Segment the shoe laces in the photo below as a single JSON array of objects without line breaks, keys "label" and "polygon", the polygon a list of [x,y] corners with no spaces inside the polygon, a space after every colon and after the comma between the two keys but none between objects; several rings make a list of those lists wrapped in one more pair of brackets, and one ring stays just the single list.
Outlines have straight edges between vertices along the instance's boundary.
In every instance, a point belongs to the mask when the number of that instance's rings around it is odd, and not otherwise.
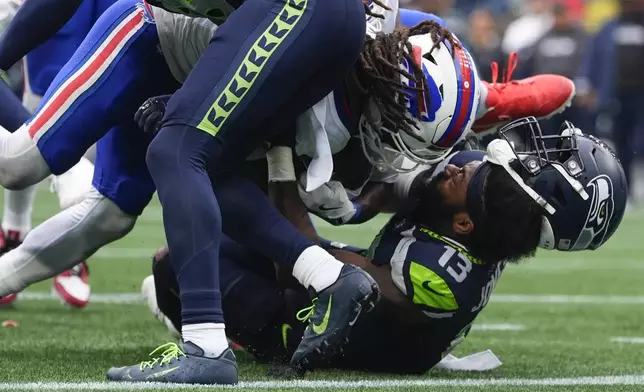
[{"label": "shoe laces", "polygon": [[502,71],[502,77],[501,81],[502,85],[498,87],[499,66],[497,62],[492,62],[490,66],[492,73],[492,84],[494,87],[502,89],[508,84],[517,83],[515,82],[511,82],[512,75],[516,68],[518,64],[518,56],[516,52],[511,52],[508,57],[507,68]]},{"label": "shoe laces", "polygon": [[315,306],[318,298],[314,298],[311,305],[300,310],[296,313],[296,317],[298,321],[303,322],[303,323],[309,320],[314,313]]},{"label": "shoe laces", "polygon": [[144,361],[139,365],[140,371],[144,371],[147,367],[152,368],[156,365],[162,366],[169,363],[173,360],[185,355],[176,343],[170,342],[158,347],[149,354],[149,356],[154,358],[152,360]]}]

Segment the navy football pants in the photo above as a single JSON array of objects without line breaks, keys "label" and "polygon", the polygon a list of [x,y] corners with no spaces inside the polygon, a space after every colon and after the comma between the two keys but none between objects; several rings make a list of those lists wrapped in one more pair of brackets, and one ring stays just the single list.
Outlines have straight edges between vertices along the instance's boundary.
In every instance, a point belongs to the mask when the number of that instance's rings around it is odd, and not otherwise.
[{"label": "navy football pants", "polygon": [[[209,177],[237,166],[250,152],[264,141],[293,125],[297,116],[333,90],[351,70],[363,46],[365,31],[364,7],[360,0],[246,0],[219,29],[182,87],[169,102],[162,129],[148,149],[147,162],[162,203],[165,231],[181,294],[183,324],[223,321],[219,283],[219,250],[222,226],[220,210]],[[287,253],[297,256],[312,243],[301,236],[285,239],[285,246],[292,248]],[[235,224],[252,226],[256,222],[248,221]],[[234,209],[227,214],[236,216]],[[294,264],[294,259],[283,262]]]}]

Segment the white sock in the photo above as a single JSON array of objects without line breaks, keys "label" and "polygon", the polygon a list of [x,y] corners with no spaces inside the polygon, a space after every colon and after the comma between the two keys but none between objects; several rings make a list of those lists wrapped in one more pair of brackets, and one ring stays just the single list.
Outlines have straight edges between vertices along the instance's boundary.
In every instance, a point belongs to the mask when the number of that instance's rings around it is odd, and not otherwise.
[{"label": "white sock", "polygon": [[23,190],[17,191],[5,190],[5,194],[4,211],[2,221],[2,227],[6,232],[11,231],[19,232],[21,237],[19,240],[23,240],[27,233],[31,230],[32,224],[32,214],[33,206],[37,190],[37,185],[33,185]]},{"label": "white sock", "polygon": [[182,325],[182,336],[184,342],[191,342],[200,347],[204,352],[204,356],[214,358],[220,356],[229,346],[225,332],[225,324],[221,323],[201,323],[199,324],[192,324]]},{"label": "white sock", "polygon": [[488,111],[488,109],[486,103],[488,92],[488,90],[486,85],[482,83],[480,83],[480,87],[481,89],[480,93],[480,97],[477,109],[476,119],[483,117]]},{"label": "white sock", "polygon": [[293,270],[293,276],[306,288],[313,287],[318,293],[337,281],[344,264],[335,258],[319,246],[311,246],[303,251],[295,263]]}]

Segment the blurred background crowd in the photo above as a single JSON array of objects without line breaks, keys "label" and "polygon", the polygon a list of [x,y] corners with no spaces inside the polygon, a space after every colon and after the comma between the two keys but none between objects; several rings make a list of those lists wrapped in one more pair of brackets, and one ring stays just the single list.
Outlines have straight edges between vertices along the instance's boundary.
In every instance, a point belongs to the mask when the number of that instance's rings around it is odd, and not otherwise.
[{"label": "blurred background crowd", "polygon": [[[644,204],[644,0],[401,0],[401,6],[437,14],[445,19],[448,27],[462,40],[475,58],[480,76],[483,80],[494,81],[490,63],[495,62],[514,80],[538,74],[551,73],[563,75],[575,81],[577,94],[572,107],[544,124],[544,132],[556,133],[563,120],[568,120],[583,130],[610,142],[623,164],[630,184],[631,204]],[[517,52],[518,58],[516,69],[508,59],[511,52]],[[499,71],[499,82],[504,74]]]},{"label": "blurred background crowd", "polygon": [[[514,79],[526,78],[536,74],[552,73],[566,76],[575,82],[577,94],[571,108],[555,118],[544,123],[544,132],[556,133],[563,120],[569,120],[587,133],[595,134],[613,145],[626,170],[631,187],[631,203],[644,205],[644,97],[644,0],[400,0],[402,7],[433,13],[445,19],[448,28],[458,36],[475,58],[482,80],[493,81],[494,75],[489,64],[496,61],[499,65],[499,82],[505,76]],[[9,19],[2,16],[5,8],[17,5],[18,0],[0,0],[0,25]],[[20,70],[15,68],[12,80],[20,91]],[[519,54],[515,68],[508,59],[511,52]]]}]

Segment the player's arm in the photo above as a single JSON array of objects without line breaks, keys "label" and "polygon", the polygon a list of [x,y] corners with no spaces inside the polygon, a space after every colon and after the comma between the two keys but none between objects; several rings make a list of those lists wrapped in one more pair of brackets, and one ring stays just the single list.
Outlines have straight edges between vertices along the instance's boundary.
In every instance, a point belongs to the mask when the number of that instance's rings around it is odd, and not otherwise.
[{"label": "player's arm", "polygon": [[358,197],[353,202],[356,207],[356,212],[349,223],[354,224],[359,224],[368,221],[380,213],[392,211],[393,191],[393,184],[378,182],[369,182]]},{"label": "player's arm", "polygon": [[310,238],[317,242],[318,236],[309,216],[308,211],[299,198],[298,188],[295,181],[276,181],[274,179],[268,183],[268,192],[269,198],[280,212],[301,232]]},{"label": "player's arm", "polygon": [[65,24],[74,14],[83,0],[25,0],[0,40],[0,70],[6,71],[32,50],[47,40],[62,28]]},{"label": "player's arm", "polygon": [[390,205],[392,193],[392,185],[378,182],[369,182],[355,200],[350,200],[346,190],[339,181],[330,181],[312,191],[306,192],[303,185],[299,183],[299,196],[309,211],[333,225],[337,226],[347,224],[361,224],[371,219],[379,213],[387,209]]},{"label": "player's arm", "polygon": [[415,308],[406,297],[395,285],[392,281],[391,272],[388,265],[378,266],[371,263],[370,259],[356,253],[334,248],[333,243],[320,240],[310,220],[307,209],[299,196],[294,173],[289,167],[289,162],[292,167],[292,156],[289,156],[288,147],[273,147],[267,154],[269,169],[269,196],[278,209],[283,213],[285,217],[301,231],[327,249],[335,257],[342,262],[356,265],[367,271],[377,281],[382,293],[382,298],[376,310],[409,324],[413,324],[426,321],[424,315]]}]

